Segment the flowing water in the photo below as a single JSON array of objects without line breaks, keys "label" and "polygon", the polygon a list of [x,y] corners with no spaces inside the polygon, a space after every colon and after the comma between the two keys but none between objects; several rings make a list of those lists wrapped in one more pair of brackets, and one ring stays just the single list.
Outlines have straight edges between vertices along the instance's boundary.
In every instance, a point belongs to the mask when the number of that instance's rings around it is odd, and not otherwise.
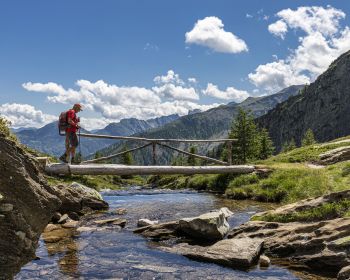
[{"label": "flowing water", "polygon": [[127,191],[114,191],[103,193],[104,199],[111,205],[108,211],[85,216],[82,222],[88,226],[92,226],[94,220],[116,217],[115,211],[118,207],[127,209],[127,214],[120,216],[128,221],[124,230],[117,227],[100,227],[98,231],[89,231],[78,234],[56,243],[47,243],[41,238],[36,254],[40,259],[32,261],[22,268],[16,279],[155,279],[308,279],[324,279],[319,277],[289,270],[284,267],[272,264],[268,269],[261,269],[257,266],[252,268],[248,271],[239,271],[213,264],[195,261],[189,259],[183,256],[169,253],[157,249],[158,243],[150,241],[132,232],[136,227],[137,219],[146,218],[162,222],[174,220],[184,217],[196,216],[225,206],[235,213],[229,220],[230,226],[236,226],[247,221],[249,217],[258,211],[265,210],[271,206],[254,202],[227,200],[214,195],[194,192],[162,191],[146,191],[135,188]]}]

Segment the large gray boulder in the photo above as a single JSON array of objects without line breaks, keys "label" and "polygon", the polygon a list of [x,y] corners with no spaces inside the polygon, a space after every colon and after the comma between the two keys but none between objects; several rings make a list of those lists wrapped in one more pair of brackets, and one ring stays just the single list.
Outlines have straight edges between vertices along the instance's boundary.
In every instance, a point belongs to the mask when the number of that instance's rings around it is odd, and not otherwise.
[{"label": "large gray boulder", "polygon": [[189,218],[184,218],[179,221],[179,229],[183,232],[191,237],[209,240],[216,240],[223,239],[228,232],[230,228],[226,218],[230,214],[226,211],[219,210],[219,211],[203,214],[197,217]]},{"label": "large gray boulder", "polygon": [[7,139],[2,135],[0,135],[0,253],[0,279],[10,279],[19,271],[21,266],[35,257],[35,252],[39,238],[41,233],[61,204],[61,200],[55,195],[53,190],[46,182],[40,173],[33,158],[29,155],[13,141]]},{"label": "large gray boulder", "polygon": [[257,261],[263,246],[263,242],[261,239],[241,238],[234,239],[229,239],[221,240],[211,246],[207,247],[197,246],[193,246],[186,244],[180,244],[175,246],[171,248],[161,248],[164,250],[175,253],[183,255],[192,259],[200,260],[219,264],[235,268],[244,270],[255,264]]}]

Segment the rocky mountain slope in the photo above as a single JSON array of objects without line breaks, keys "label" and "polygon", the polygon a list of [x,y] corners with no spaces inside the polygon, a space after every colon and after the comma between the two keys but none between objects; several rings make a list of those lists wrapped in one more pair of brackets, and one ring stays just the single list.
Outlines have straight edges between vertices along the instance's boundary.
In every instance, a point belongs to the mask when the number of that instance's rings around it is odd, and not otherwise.
[{"label": "rocky mountain slope", "polygon": [[[59,136],[56,121],[38,129],[25,129],[15,130],[14,132],[22,143],[34,149],[51,155],[58,156],[62,154],[64,150],[64,137]],[[111,123],[103,129],[93,131],[96,134],[101,134],[127,136],[135,133],[139,133],[149,129],[158,127],[175,120],[180,117],[177,115],[171,115],[147,120],[140,120],[133,118],[121,120],[119,123]],[[88,155],[93,153],[97,150],[115,143],[115,141],[106,139],[94,139],[82,138],[81,145],[82,155]],[[89,131],[82,129],[81,133],[90,133]],[[81,126],[84,126],[83,122]]]},{"label": "rocky mountain slope", "polygon": [[312,129],[318,142],[324,142],[350,134],[350,82],[349,78],[350,68],[350,50],[342,55],[329,66],[328,70],[318,77],[315,82],[306,87],[301,94],[293,97],[282,103],[265,115],[258,119],[258,123],[262,126],[267,128],[277,148],[279,150],[284,143],[294,138],[297,145],[300,145],[302,137],[308,129]]},{"label": "rocky mountain slope", "polygon": [[[180,118],[163,126],[140,133],[134,135],[149,138],[166,138],[199,139],[222,138],[226,137],[230,128],[233,119],[238,111],[238,106],[250,111],[257,117],[265,114],[279,103],[285,101],[291,96],[296,95],[303,86],[301,85],[295,85],[287,88],[273,95],[261,97],[250,97],[241,103],[231,103],[214,108],[204,112],[191,114]],[[138,164],[151,164],[151,148],[140,153],[134,153]],[[157,152],[158,163],[165,163],[171,156],[171,152],[163,149]],[[126,143],[118,143],[100,151],[104,154],[112,154],[119,150]],[[207,150],[210,146],[202,146],[203,150]],[[133,143],[128,143],[129,147],[133,146]]]}]

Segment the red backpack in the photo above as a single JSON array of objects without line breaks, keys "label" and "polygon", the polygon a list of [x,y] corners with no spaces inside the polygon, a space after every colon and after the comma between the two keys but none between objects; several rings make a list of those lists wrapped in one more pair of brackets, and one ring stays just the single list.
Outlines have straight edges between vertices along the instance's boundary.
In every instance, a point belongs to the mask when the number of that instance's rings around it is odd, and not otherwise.
[{"label": "red backpack", "polygon": [[[59,135],[65,135],[65,133],[65,132],[69,125],[68,122],[67,115],[67,111],[63,112],[62,112],[59,117],[58,124]],[[62,133],[63,131],[64,133]]]}]

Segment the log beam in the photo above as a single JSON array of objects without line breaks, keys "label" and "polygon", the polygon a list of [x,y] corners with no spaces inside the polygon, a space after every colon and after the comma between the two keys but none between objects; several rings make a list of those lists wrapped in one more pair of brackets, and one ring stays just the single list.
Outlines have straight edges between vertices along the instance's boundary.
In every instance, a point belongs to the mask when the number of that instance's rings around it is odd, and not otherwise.
[{"label": "log beam", "polygon": [[234,174],[245,174],[254,172],[256,170],[255,166],[251,165],[215,166],[132,166],[113,164],[98,164],[78,165],[60,164],[54,163],[56,164],[50,164],[45,167],[45,171],[49,174],[62,175],[66,175],[70,174],[77,175],[152,175],[175,174],[184,174],[188,175],[195,174],[225,174],[229,173]]}]

